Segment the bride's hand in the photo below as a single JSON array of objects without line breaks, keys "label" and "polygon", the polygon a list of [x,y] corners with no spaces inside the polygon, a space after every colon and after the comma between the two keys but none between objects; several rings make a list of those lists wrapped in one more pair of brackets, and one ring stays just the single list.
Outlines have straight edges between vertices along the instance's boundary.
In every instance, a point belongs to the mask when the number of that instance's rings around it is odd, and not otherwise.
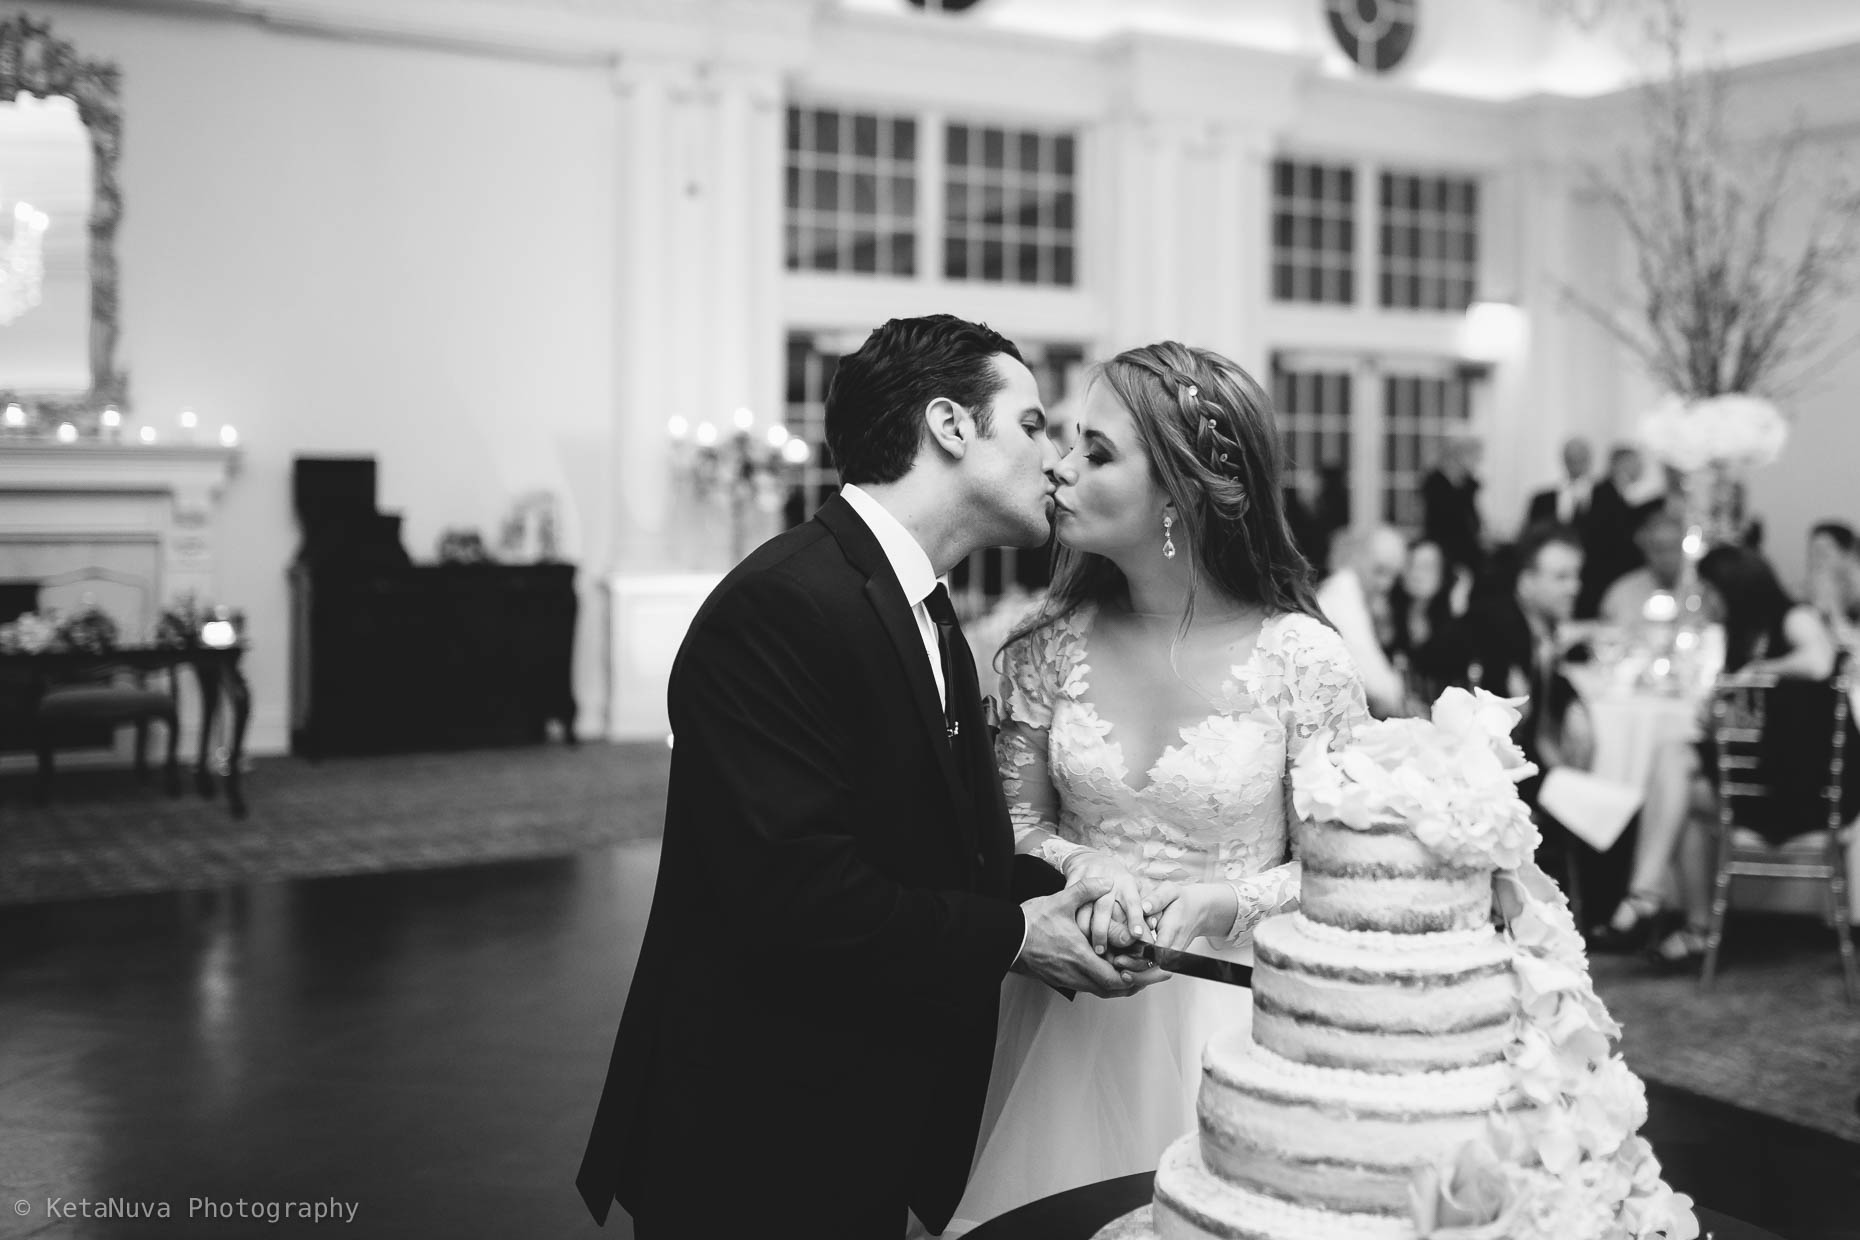
[{"label": "bride's hand", "polygon": [[1110,884],[1110,890],[1092,904],[1078,909],[1079,927],[1100,956],[1112,946],[1124,947],[1134,940],[1149,938],[1142,911],[1142,899],[1137,881],[1124,866],[1111,856],[1093,849],[1084,849],[1074,855],[1065,862],[1064,875],[1068,885],[1083,881],[1102,880]]},{"label": "bride's hand", "polygon": [[1208,937],[1220,940],[1226,936],[1238,914],[1236,891],[1227,882],[1210,883],[1163,883],[1153,889],[1142,904],[1156,943],[1183,951],[1197,938]]}]

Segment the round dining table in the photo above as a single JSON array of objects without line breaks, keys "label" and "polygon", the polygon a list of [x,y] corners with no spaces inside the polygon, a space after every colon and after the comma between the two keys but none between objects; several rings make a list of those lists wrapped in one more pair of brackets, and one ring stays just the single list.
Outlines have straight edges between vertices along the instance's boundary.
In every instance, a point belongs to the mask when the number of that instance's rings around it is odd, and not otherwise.
[{"label": "round dining table", "polygon": [[[1144,1172],[1096,1183],[1047,1197],[1000,1216],[966,1234],[969,1240],[1091,1240],[1108,1226],[1150,1203],[1155,1172]],[[1770,1232],[1706,1208],[1696,1209],[1702,1236],[1713,1240],[1782,1240]],[[1153,1233],[1138,1218],[1104,1240],[1135,1240]]]}]

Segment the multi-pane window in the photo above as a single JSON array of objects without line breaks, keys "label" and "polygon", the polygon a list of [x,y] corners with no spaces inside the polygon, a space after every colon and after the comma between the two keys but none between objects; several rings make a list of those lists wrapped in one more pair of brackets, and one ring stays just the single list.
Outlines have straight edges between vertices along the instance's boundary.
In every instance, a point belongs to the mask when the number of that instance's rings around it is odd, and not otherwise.
[{"label": "multi-pane window", "polygon": [[1425,516],[1420,483],[1438,461],[1445,445],[1468,430],[1470,414],[1470,382],[1458,377],[1393,374],[1384,378],[1382,502],[1384,519],[1397,526],[1419,531]]},{"label": "multi-pane window", "polygon": [[1478,270],[1478,182],[1472,178],[1385,172],[1380,175],[1380,305],[1391,308],[1463,312],[1475,298]]},{"label": "multi-pane window", "polygon": [[[950,572],[949,587],[955,609],[964,619],[984,614],[1003,594],[1016,590],[1029,594],[1044,589],[1050,582],[1052,551],[1050,545],[1034,548],[988,547],[974,553]],[[1067,414],[1062,409],[1075,392],[1085,370],[1085,348],[1075,344],[1020,341],[1019,348],[1034,377],[1049,418],[1049,434],[1053,433],[1056,422]],[[996,419],[995,433],[1016,431],[1016,426]],[[1056,442],[1066,442],[1055,434]]]},{"label": "multi-pane window", "polygon": [[[825,444],[825,398],[847,337],[838,334],[791,330],[786,341],[784,421],[791,433],[805,440],[812,448],[785,500],[785,525],[794,526],[806,520],[839,489],[839,479]],[[960,614],[966,617],[982,614],[1000,595],[1015,588],[1028,593],[1044,588],[1050,578],[1050,547],[1027,549],[987,548],[954,567],[950,575],[951,596]],[[1082,345],[1020,342],[1020,346],[1050,415],[1066,399],[1085,367]],[[997,424],[997,432],[1018,432],[1017,425]]]},{"label": "multi-pane window", "polygon": [[1076,282],[1077,224],[1076,139],[1070,134],[951,123],[946,130],[944,274],[948,279],[1046,285],[1071,286]]},{"label": "multi-pane window", "polygon": [[[1353,427],[1352,372],[1344,366],[1283,368],[1275,364],[1272,374],[1272,397],[1286,459],[1283,485],[1295,488],[1321,526],[1342,528],[1349,524]],[[1322,558],[1323,549],[1315,549]]]},{"label": "multi-pane window", "polygon": [[917,267],[917,122],[912,118],[818,108],[790,107],[787,112],[785,227],[786,267],[795,270],[913,276]]},{"label": "multi-pane window", "polygon": [[1356,295],[1356,172],[1352,166],[1280,159],[1274,161],[1272,204],[1272,295],[1277,300],[1351,305]]},{"label": "multi-pane window", "polygon": [[785,525],[794,526],[809,518],[823,502],[838,490],[838,477],[826,448],[824,412],[826,393],[840,356],[828,338],[809,332],[789,332],[786,344],[784,421],[791,434],[806,440],[812,451],[800,468],[798,486],[787,495]]}]

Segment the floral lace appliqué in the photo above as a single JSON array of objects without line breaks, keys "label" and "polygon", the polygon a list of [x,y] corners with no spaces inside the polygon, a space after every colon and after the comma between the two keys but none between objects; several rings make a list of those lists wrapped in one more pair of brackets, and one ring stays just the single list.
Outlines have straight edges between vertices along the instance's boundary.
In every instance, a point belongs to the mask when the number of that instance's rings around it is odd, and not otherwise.
[{"label": "floral lace appliqu\u00e9", "polygon": [[[1102,719],[1090,697],[1086,646],[1095,610],[1085,607],[1010,651],[1005,678],[1010,717],[1022,726],[1004,728],[1000,758],[1018,838],[1037,823],[1039,839],[1058,838],[1111,853],[1145,881],[1232,881],[1241,897],[1241,910],[1229,942],[1241,941],[1258,921],[1296,906],[1301,867],[1289,855],[1287,771],[1298,746],[1326,727],[1342,737],[1367,716],[1360,683],[1334,632],[1310,617],[1286,614],[1268,621],[1248,662],[1235,668],[1216,711],[1182,731],[1180,743],[1166,748],[1149,770],[1133,780],[1109,720]],[[1034,770],[1044,741],[1044,771]]]}]

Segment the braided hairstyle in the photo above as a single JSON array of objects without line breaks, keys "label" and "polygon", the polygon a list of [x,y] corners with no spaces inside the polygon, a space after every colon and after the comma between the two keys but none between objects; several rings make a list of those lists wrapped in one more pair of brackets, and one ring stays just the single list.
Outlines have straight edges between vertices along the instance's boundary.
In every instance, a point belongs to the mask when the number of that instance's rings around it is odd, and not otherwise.
[{"label": "braided hairstyle", "polygon": [[[1269,616],[1295,611],[1324,621],[1315,599],[1312,567],[1295,545],[1285,513],[1282,491],[1282,453],[1269,397],[1251,376],[1233,361],[1211,350],[1167,341],[1125,351],[1096,368],[1090,382],[1105,382],[1131,414],[1159,487],[1168,495],[1179,517],[1178,534],[1196,568],[1181,629],[1186,633],[1195,608],[1197,583],[1235,600],[1261,605]],[[1046,606],[1009,636],[1009,645],[1075,611],[1082,603],[1118,596],[1128,590],[1121,573],[1109,559],[1060,546]]]}]

